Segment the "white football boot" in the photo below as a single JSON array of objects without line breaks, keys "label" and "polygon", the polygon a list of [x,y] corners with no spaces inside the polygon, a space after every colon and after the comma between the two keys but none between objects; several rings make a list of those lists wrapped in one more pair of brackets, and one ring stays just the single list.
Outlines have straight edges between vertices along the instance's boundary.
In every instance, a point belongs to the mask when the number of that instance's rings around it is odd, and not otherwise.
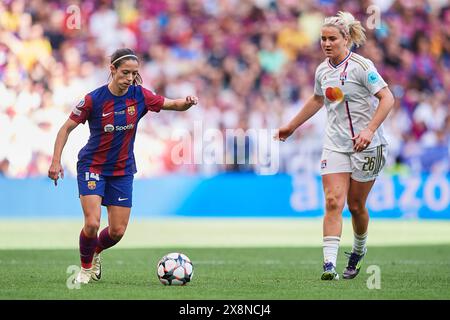
[{"label": "white football boot", "polygon": [[92,280],[97,281],[99,281],[101,278],[101,270],[102,272],[101,265],[101,258],[100,254],[95,253],[93,259],[91,276]]},{"label": "white football boot", "polygon": [[74,284],[86,284],[89,282],[91,278],[92,268],[90,269],[86,269],[81,267],[81,269],[80,271],[74,280]]}]

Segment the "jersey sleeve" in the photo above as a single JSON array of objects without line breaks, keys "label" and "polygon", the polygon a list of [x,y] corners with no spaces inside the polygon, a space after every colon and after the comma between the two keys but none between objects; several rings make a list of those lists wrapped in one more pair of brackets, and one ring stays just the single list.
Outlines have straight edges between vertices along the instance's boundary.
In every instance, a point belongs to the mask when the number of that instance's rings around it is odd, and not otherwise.
[{"label": "jersey sleeve", "polygon": [[321,84],[321,80],[319,74],[319,67],[316,69],[315,76],[314,93],[315,95],[322,96],[324,95],[323,92]]},{"label": "jersey sleeve", "polygon": [[378,72],[374,65],[373,64],[370,60],[366,60],[369,62],[369,68],[366,70],[360,69],[359,74],[360,72],[360,77],[361,81],[371,94],[374,95],[382,89],[382,88],[387,87],[387,84]]},{"label": "jersey sleeve", "polygon": [[88,94],[75,106],[70,115],[69,118],[75,122],[84,124],[89,117],[91,113],[92,109],[92,97]]},{"label": "jersey sleeve", "polygon": [[163,96],[154,94],[153,92],[147,89],[142,87],[142,91],[144,98],[144,102],[145,106],[148,111],[159,112],[161,109],[164,103],[164,99],[165,99]]}]

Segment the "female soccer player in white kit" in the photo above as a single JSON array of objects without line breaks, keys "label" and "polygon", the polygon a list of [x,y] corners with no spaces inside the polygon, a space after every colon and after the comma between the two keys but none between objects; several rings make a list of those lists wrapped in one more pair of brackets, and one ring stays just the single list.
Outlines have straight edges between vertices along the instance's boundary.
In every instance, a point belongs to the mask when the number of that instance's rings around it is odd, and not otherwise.
[{"label": "female soccer player in white kit", "polygon": [[[323,249],[324,259],[322,280],[338,280],[339,276],[336,270],[336,262],[342,230],[342,213],[346,200],[351,213],[354,235],[352,252],[348,254],[348,264],[343,273],[344,279],[353,279],[359,272],[362,260],[366,253],[366,245],[369,217],[365,204],[369,193],[380,171],[385,164],[387,142],[383,135],[382,123],[386,118],[394,103],[393,95],[371,61],[351,51],[353,44],[360,46],[366,39],[363,26],[350,13],[340,12],[335,16],[326,18],[321,29],[321,46],[327,58],[316,68],[314,94],[309,98],[301,110],[287,125],[280,128],[277,138],[284,141],[300,126],[317,112],[325,104],[328,116],[321,161],[321,171],[326,207],[323,224]],[[373,95],[378,99],[378,106],[373,104]]]}]

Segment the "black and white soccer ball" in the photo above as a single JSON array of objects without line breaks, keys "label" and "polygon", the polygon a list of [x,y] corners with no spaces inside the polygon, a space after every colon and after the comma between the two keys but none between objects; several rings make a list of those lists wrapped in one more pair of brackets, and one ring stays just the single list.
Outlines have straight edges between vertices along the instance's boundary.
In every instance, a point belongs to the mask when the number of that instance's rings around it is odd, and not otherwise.
[{"label": "black and white soccer ball", "polygon": [[181,253],[169,253],[160,260],[157,265],[157,275],[160,282],[165,285],[185,285],[192,280],[193,274],[193,265],[190,259],[185,255]]}]

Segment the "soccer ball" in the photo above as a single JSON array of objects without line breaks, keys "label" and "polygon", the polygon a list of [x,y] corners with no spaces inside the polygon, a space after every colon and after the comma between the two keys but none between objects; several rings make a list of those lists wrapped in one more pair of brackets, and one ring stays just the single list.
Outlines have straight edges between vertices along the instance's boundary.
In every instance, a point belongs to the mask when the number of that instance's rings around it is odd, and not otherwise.
[{"label": "soccer ball", "polygon": [[193,274],[193,265],[189,258],[185,255],[181,253],[169,253],[160,260],[157,265],[157,275],[160,282],[165,285],[184,285],[191,281]]}]

